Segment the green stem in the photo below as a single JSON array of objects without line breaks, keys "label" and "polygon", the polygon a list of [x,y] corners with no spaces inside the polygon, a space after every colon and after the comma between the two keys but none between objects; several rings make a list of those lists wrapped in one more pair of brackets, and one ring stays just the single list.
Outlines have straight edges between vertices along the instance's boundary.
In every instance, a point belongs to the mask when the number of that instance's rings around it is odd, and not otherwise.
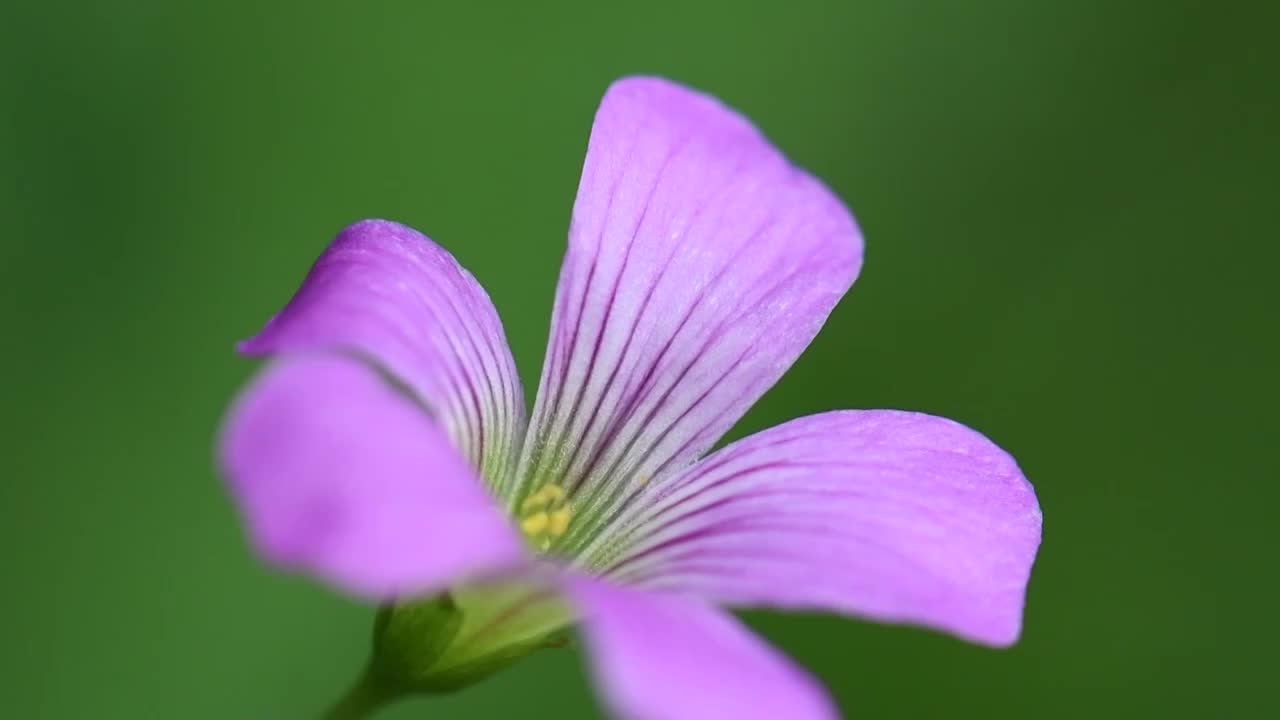
[{"label": "green stem", "polygon": [[371,716],[374,712],[398,698],[400,694],[379,681],[371,670],[366,669],[354,685],[322,716],[322,720],[362,720]]}]

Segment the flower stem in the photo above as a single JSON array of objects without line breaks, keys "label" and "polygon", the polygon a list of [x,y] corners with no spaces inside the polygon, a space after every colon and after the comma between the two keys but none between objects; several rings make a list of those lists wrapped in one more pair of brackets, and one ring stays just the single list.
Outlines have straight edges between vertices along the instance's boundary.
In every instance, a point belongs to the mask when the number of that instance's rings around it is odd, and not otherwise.
[{"label": "flower stem", "polygon": [[399,697],[400,693],[380,682],[371,669],[366,669],[352,687],[322,716],[322,720],[362,720],[371,716],[376,711]]}]

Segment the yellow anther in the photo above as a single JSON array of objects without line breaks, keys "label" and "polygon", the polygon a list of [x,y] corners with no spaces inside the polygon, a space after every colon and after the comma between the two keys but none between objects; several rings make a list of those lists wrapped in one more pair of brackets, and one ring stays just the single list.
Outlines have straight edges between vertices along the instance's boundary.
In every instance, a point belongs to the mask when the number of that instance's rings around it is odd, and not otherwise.
[{"label": "yellow anther", "polygon": [[572,511],[570,507],[566,505],[560,509],[550,513],[548,533],[553,537],[559,537],[566,531],[570,523]]},{"label": "yellow anther", "polygon": [[520,526],[523,533],[531,537],[539,535],[546,530],[550,520],[547,513],[543,512],[539,512],[527,516],[521,521]]},{"label": "yellow anther", "polygon": [[564,499],[566,494],[563,488],[555,484],[549,484],[544,486],[525,499],[521,505],[521,511],[525,513],[531,512],[554,504]]},{"label": "yellow anther", "polygon": [[563,535],[569,527],[572,516],[572,509],[567,500],[567,493],[561,486],[554,484],[547,484],[528,496],[520,505],[521,513],[520,528],[528,540],[541,550],[545,551],[549,549],[554,539]]}]

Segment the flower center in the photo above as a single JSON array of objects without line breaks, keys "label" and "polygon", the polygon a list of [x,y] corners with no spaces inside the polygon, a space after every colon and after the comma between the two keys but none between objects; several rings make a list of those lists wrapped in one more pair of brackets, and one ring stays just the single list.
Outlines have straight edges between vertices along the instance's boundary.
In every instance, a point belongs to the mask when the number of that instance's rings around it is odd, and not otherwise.
[{"label": "flower center", "polygon": [[520,505],[521,519],[519,524],[522,532],[531,543],[540,550],[545,551],[549,548],[553,541],[563,535],[568,528],[572,517],[572,507],[562,486],[549,482],[524,500]]}]

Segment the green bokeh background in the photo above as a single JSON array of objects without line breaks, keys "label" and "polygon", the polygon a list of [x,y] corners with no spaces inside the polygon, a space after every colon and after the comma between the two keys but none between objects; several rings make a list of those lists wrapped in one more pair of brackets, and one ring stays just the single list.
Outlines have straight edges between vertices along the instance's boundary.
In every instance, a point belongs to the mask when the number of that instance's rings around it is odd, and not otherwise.
[{"label": "green bokeh background", "polygon": [[[255,368],[230,350],[287,300],[315,256],[342,225],[370,215],[402,220],[443,243],[484,282],[504,318],[527,388],[535,388],[567,221],[594,107],[611,79],[632,72],[661,73],[711,91],[747,112],[793,159],[827,180],[855,209],[869,242],[864,274],[809,351],[733,432],[737,436],[797,415],[838,407],[909,407],[964,420],[1013,451],[1036,486],[1045,515],[1045,539],[1031,585],[1023,642],[1008,652],[979,649],[930,632],[817,616],[747,615],[750,623],[822,678],[850,717],[1256,717],[1274,704],[1277,580],[1273,520],[1280,489],[1275,442],[1278,107],[1274,12],[1263,18],[1264,3],[982,2],[548,4],[8,2],[0,13],[0,330],[2,334],[0,716],[19,718],[306,718],[344,686],[363,659],[371,612],[308,582],[267,571],[251,557],[212,463],[211,441],[228,400]],[[598,717],[578,652],[544,651],[472,691],[395,707],[385,718]]]}]

